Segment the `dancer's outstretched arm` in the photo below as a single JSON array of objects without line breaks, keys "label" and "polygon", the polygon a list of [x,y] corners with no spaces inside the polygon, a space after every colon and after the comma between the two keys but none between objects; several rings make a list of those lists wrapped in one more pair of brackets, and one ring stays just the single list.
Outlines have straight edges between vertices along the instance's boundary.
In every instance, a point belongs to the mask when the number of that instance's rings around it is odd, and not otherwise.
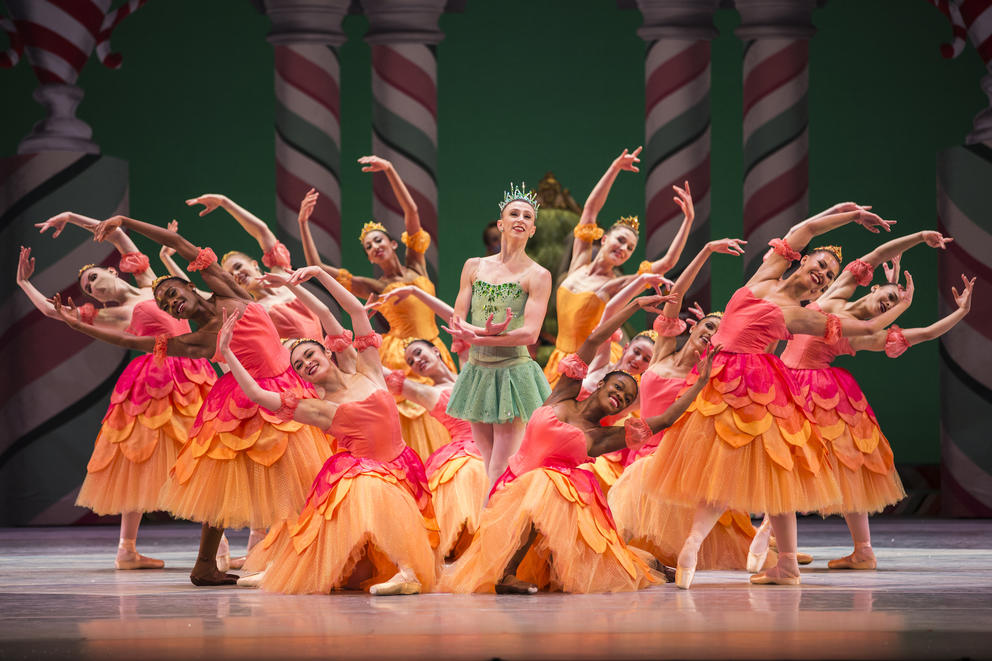
[{"label": "dancer's outstretched arm", "polygon": [[659,259],[651,262],[651,272],[664,274],[676,265],[684,249],[695,217],[693,201],[689,181],[684,181],[684,188],[673,186],[676,195],[673,199],[680,208],[684,214],[683,221],[665,254]]},{"label": "dancer's outstretched arm", "polygon": [[218,194],[204,194],[185,201],[188,206],[203,205],[203,209],[198,212],[200,217],[205,216],[219,207],[223,209],[236,220],[241,227],[256,240],[263,253],[267,253],[275,247],[279,240],[264,221],[226,196]]},{"label": "dancer's outstretched arm", "polygon": [[[73,212],[64,212],[35,225],[43,235],[49,229],[53,229],[52,238],[58,238],[67,223],[81,227],[93,233],[101,221]],[[118,230],[109,234],[106,238],[122,256],[128,255],[141,254],[138,248],[123,230]],[[134,274],[136,282],[139,287],[149,287],[157,276],[149,265],[143,270]]]},{"label": "dancer's outstretched arm", "polygon": [[[960,293],[952,286],[951,293],[958,307],[954,311],[927,327],[919,328],[902,329],[901,333],[905,341],[905,346],[894,348],[895,356],[910,346],[926,341],[936,339],[949,331],[956,325],[970,312],[975,278],[968,279],[962,273],[963,288]],[[850,344],[855,351],[867,350],[872,351],[894,351],[888,347],[890,330],[882,330],[868,336],[850,339]]]},{"label": "dancer's outstretched arm", "polygon": [[569,267],[569,273],[591,262],[593,233],[601,235],[602,231],[597,229],[597,217],[605,203],[615,179],[621,171],[639,172],[637,165],[640,161],[639,157],[642,147],[638,146],[632,153],[626,149],[614,160],[590,193],[583,207],[579,222],[575,229],[575,238],[573,242],[572,258]]},{"label": "dancer's outstretched arm", "polygon": [[798,306],[790,306],[782,308],[786,326],[791,333],[828,336],[834,331],[827,325],[836,319],[837,328],[844,337],[854,338],[872,335],[893,323],[911,304],[915,288],[909,271],[904,271],[907,283],[906,288],[901,290],[899,301],[891,308],[884,313],[869,320],[861,320],[825,314],[821,312]]},{"label": "dancer's outstretched arm", "polygon": [[432,410],[439,400],[442,391],[440,387],[420,382],[407,378],[402,370],[387,370],[385,377],[388,388],[393,394],[399,395],[423,407],[428,411]]},{"label": "dancer's outstretched arm", "polygon": [[[175,261],[173,257],[176,251],[172,248],[164,245],[160,247],[159,254],[160,260],[163,264],[170,275],[189,281],[188,275]],[[178,221],[174,219],[167,224],[167,229],[174,232],[178,232]]]},{"label": "dancer's outstretched arm", "polygon": [[415,285],[405,285],[393,289],[374,299],[366,306],[371,309],[378,309],[385,303],[391,301],[398,303],[409,296],[413,296],[422,302],[444,321],[448,321],[454,313],[454,308],[435,296],[421,289]]},{"label": "dancer's outstretched arm", "polygon": [[405,252],[405,263],[407,267],[423,275],[427,275],[426,262],[424,255],[428,244],[418,245],[418,239],[414,237],[422,228],[419,216],[419,211],[413,198],[396,169],[390,161],[374,155],[370,155],[357,159],[363,166],[361,171],[367,173],[382,172],[386,175],[393,193],[403,210],[405,229],[409,243]]}]

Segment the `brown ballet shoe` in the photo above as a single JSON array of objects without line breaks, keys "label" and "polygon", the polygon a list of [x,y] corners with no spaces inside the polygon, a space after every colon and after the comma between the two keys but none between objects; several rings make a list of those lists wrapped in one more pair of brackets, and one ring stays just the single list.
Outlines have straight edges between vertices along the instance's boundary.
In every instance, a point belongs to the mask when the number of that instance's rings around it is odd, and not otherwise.
[{"label": "brown ballet shoe", "polygon": [[125,559],[115,559],[115,569],[120,570],[160,569],[164,568],[164,561],[135,553],[133,558]]},{"label": "brown ballet shoe", "polygon": [[236,575],[223,573],[216,571],[208,575],[200,576],[190,575],[190,580],[192,584],[198,587],[208,587],[234,585],[238,582],[239,577]]},{"label": "brown ballet shoe", "polygon": [[801,552],[797,552],[796,557],[798,565],[808,565],[812,563],[814,559],[812,555],[808,553]]},{"label": "brown ballet shoe", "polygon": [[855,552],[845,557],[830,560],[828,563],[828,568],[838,570],[875,570],[877,567],[877,562],[874,556],[867,560],[863,559],[860,560],[855,558]]},{"label": "brown ballet shoe", "polygon": [[500,582],[495,585],[495,592],[498,594],[534,594],[538,592],[538,586],[521,580],[511,573],[502,578]]}]

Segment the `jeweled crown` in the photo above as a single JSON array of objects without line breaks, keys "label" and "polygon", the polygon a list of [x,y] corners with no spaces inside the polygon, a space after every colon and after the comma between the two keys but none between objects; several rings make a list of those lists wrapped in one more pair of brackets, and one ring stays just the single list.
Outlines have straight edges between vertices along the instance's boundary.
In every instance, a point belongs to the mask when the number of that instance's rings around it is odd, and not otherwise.
[{"label": "jeweled crown", "polygon": [[648,329],[640,332],[634,336],[634,340],[638,337],[647,337],[653,341],[657,341],[658,333],[652,329]]},{"label": "jeweled crown", "polygon": [[707,317],[711,317],[722,318],[724,315],[723,311],[712,311],[705,315],[704,318]]},{"label": "jeweled crown", "polygon": [[638,216],[623,216],[614,223],[614,226],[625,226],[632,230],[635,234],[639,234],[639,220]]},{"label": "jeweled crown", "polygon": [[378,231],[388,235],[388,232],[385,226],[378,222],[374,221],[369,221],[364,224],[360,234],[360,242],[364,242],[365,237],[369,232]]},{"label": "jeweled crown", "polygon": [[536,192],[527,190],[525,182],[521,182],[519,187],[510,182],[510,190],[504,192],[504,199],[499,203],[499,207],[501,214],[506,205],[514,201],[522,201],[528,203],[534,208],[536,213],[539,209],[539,205]]},{"label": "jeweled crown", "polygon": [[290,354],[298,346],[305,343],[312,343],[324,348],[324,346],[322,342],[316,339],[310,338],[297,338],[290,344],[289,348]]},{"label": "jeweled crown", "polygon": [[823,251],[828,252],[835,256],[839,264],[843,264],[842,255],[842,249],[840,246],[830,245],[826,245],[815,248],[812,252]]}]

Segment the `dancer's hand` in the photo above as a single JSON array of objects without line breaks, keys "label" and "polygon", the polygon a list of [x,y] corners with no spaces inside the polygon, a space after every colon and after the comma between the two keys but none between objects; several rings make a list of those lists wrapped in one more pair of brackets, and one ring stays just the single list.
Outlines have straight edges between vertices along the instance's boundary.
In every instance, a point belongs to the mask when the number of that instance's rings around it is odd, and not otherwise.
[{"label": "dancer's hand", "polygon": [[57,238],[62,232],[65,226],[69,221],[71,213],[69,212],[62,212],[40,223],[36,223],[35,227],[39,228],[40,233],[43,234],[49,229],[53,229],[52,238]]},{"label": "dancer's hand", "polygon": [[380,295],[374,302],[376,309],[386,302],[398,303],[410,296],[417,287],[414,285],[404,285],[393,289]]},{"label": "dancer's hand", "polygon": [[689,181],[685,180],[683,189],[677,186],[672,186],[677,195],[673,199],[682,211],[687,220],[693,221],[694,217],[694,208]]},{"label": "dancer's hand", "polygon": [[315,188],[310,188],[301,203],[298,215],[298,223],[302,225],[308,222],[314,210],[319,197],[319,192],[317,192]]},{"label": "dancer's hand", "polygon": [[921,234],[924,241],[929,247],[945,249],[947,244],[955,240],[951,237],[945,237],[938,232],[934,231],[923,231]]},{"label": "dancer's hand", "polygon": [[93,230],[94,236],[94,240],[98,242],[102,242],[108,238],[110,234],[119,229],[122,225],[123,221],[126,217],[122,215],[115,215],[99,223]]},{"label": "dancer's hand", "polygon": [[639,281],[643,286],[656,289],[660,287],[666,287],[670,290],[674,286],[674,282],[658,273],[651,272],[647,272],[636,275]]},{"label": "dancer's hand", "polygon": [[905,287],[900,287],[900,302],[903,302],[907,305],[911,304],[914,296],[915,288],[914,282],[911,274],[908,270],[903,272],[906,282]]},{"label": "dancer's hand", "polygon": [[199,211],[198,215],[202,217],[210,213],[223,204],[226,198],[222,195],[214,194],[206,194],[189,199],[184,202],[189,206],[204,205],[203,209]]},{"label": "dancer's hand", "polygon": [[266,272],[258,279],[262,284],[268,287],[278,287],[289,286],[291,283],[291,277],[295,272],[291,271],[287,271],[282,273],[274,272]]},{"label": "dancer's hand", "polygon": [[687,312],[694,316],[696,318],[688,317],[686,319],[686,324],[690,327],[694,326],[698,321],[705,317],[706,314],[698,302],[694,302],[691,306],[687,308]]},{"label": "dancer's hand", "polygon": [[223,323],[217,337],[217,347],[219,352],[223,353],[229,349],[230,342],[232,338],[234,328],[241,316],[240,311],[230,315],[226,309],[223,312]]},{"label": "dancer's hand", "polygon": [[712,365],[715,358],[722,350],[722,345],[710,345],[704,356],[700,357],[699,352],[695,352],[699,361],[696,366],[699,378],[704,381],[708,381]]},{"label": "dancer's hand", "polygon": [[402,395],[403,385],[406,380],[406,376],[402,370],[390,370],[387,368],[383,368],[385,381],[388,389],[392,394],[398,395]]},{"label": "dancer's hand", "polygon": [[362,172],[376,172],[385,171],[393,167],[390,161],[374,155],[369,155],[358,159],[359,163],[363,164]]},{"label": "dancer's hand", "polygon": [[883,263],[882,265],[887,283],[898,284],[900,272],[901,255],[896,255],[888,262]]},{"label": "dancer's hand", "polygon": [[19,256],[16,280],[19,282],[27,282],[33,274],[35,267],[35,260],[31,255],[31,248],[27,247],[21,246]]},{"label": "dancer's hand", "polygon": [[962,273],[963,289],[959,294],[956,288],[952,286],[951,291],[956,304],[966,313],[970,311],[973,289],[976,280],[973,276],[970,280]]},{"label": "dancer's hand", "polygon": [[470,328],[456,315],[452,315],[447,326],[443,325],[440,327],[450,334],[453,339],[462,341],[468,344],[474,344],[478,337],[474,330]]},{"label": "dancer's hand", "polygon": [[[161,258],[168,258],[175,254],[176,250],[168,246],[162,245],[159,252]],[[174,219],[167,224],[167,229],[172,232],[178,232],[178,221]]]},{"label": "dancer's hand", "polygon": [[307,266],[290,272],[290,276],[288,281],[286,284],[293,286],[298,285],[318,275],[323,272],[320,266]]},{"label": "dancer's hand", "polygon": [[502,322],[494,323],[494,313],[488,316],[484,330],[475,332],[479,335],[493,336],[501,334],[505,331],[513,317],[513,312],[511,308],[507,307],[506,310],[506,319]]},{"label": "dancer's hand", "polygon": [[830,209],[825,212],[824,215],[830,215],[855,211],[859,211],[863,210],[867,211],[871,209],[872,205],[862,205],[852,202],[835,203]]},{"label": "dancer's hand", "polygon": [[72,327],[77,327],[82,323],[79,314],[79,312],[71,297],[67,298],[67,302],[63,304],[60,293],[56,293],[50,300],[53,306],[56,317],[60,319],[68,325]]},{"label": "dancer's hand", "polygon": [[855,221],[858,224],[864,227],[874,233],[879,233],[879,227],[890,233],[891,227],[898,221],[883,219],[876,214],[863,208],[858,210],[859,214]]},{"label": "dancer's hand", "polygon": [[725,238],[718,240],[712,241],[707,244],[707,249],[712,253],[716,253],[729,254],[739,256],[744,254],[744,245],[748,244],[745,240],[733,238]]},{"label": "dancer's hand", "polygon": [[632,152],[628,152],[626,148],[614,161],[614,167],[620,170],[624,170],[634,172],[639,172],[639,168],[635,164],[640,162],[639,155],[643,148],[641,145]]},{"label": "dancer's hand", "polygon": [[645,295],[637,297],[633,301],[640,309],[658,314],[663,314],[663,310],[658,306],[678,300],[679,294],[663,294],[659,288],[655,287],[654,289],[656,293],[651,295]]}]

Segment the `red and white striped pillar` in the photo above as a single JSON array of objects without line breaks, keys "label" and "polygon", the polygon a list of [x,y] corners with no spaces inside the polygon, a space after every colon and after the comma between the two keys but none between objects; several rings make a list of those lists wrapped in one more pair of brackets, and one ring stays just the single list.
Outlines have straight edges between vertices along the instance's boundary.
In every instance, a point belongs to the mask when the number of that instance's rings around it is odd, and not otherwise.
[{"label": "red and white striped pillar", "polygon": [[[693,194],[696,217],[677,271],[686,265],[710,239],[710,40],[717,35],[712,20],[718,0],[677,1],[671,0],[637,0],[644,22],[637,34],[648,43],[645,64],[645,148],[641,158],[646,178],[645,225],[646,259],[655,260],[666,252],[682,221],[682,212],[673,200],[672,184],[681,186],[688,179]],[[708,311],[710,303],[710,271],[707,263],[686,295],[688,301],[698,301]]]},{"label": "red and white striped pillar", "polygon": [[[417,205],[421,223],[433,240],[425,258],[436,277],[438,269],[438,201],[437,168],[438,133],[437,126],[437,69],[436,46],[444,37],[437,24],[446,4],[445,0],[362,0],[362,6],[369,21],[369,29],[366,38],[372,49],[372,149],[375,154],[391,161],[405,183]],[[403,214],[384,174],[376,174],[373,180],[373,217],[387,227],[392,235],[398,237],[404,230]]]},{"label": "red and white striped pillar", "polygon": [[809,179],[808,154],[808,40],[815,32],[810,19],[816,0],[737,0],[736,5],[742,19],[736,33],[745,43],[743,70],[743,236],[749,243],[744,265],[746,276],[752,275],[760,263],[769,240],[784,235],[791,226],[807,216]]},{"label": "red and white striped pillar", "polygon": [[299,205],[309,188],[315,187],[322,197],[311,217],[311,231],[320,254],[329,263],[340,264],[341,260],[340,113],[340,72],[337,49],[346,39],[341,23],[350,3],[346,0],[265,0],[265,10],[273,25],[268,38],[274,49],[276,192],[276,217],[283,238],[292,237],[289,243],[299,245],[298,213]]}]

